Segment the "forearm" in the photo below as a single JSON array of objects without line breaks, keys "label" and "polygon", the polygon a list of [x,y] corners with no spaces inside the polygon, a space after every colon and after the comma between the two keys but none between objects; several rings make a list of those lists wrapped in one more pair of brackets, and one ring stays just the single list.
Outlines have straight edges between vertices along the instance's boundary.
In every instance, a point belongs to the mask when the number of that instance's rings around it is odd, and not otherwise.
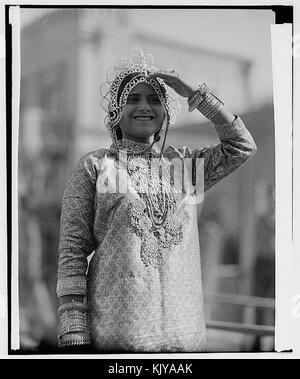
[{"label": "forearm", "polygon": [[94,216],[93,209],[96,187],[96,170],[94,157],[89,154],[80,160],[72,172],[67,182],[63,199],[61,216],[60,231],[59,254],[57,276],[57,286],[56,290],[59,301],[58,313],[60,318],[59,345],[61,347],[88,345],[90,341],[88,324],[87,281],[86,275],[88,264],[87,257],[95,250],[95,240],[93,232]]},{"label": "forearm", "polygon": [[254,155],[256,151],[256,145],[250,133],[242,121],[238,116],[232,115],[234,119],[227,122],[222,121],[215,124],[215,129],[221,141],[219,144],[202,149],[200,156],[204,159],[205,163],[204,168],[205,191],[225,177],[240,167]]},{"label": "forearm", "polygon": [[215,124],[223,124],[232,122],[235,118],[235,115],[223,107],[222,107],[214,117],[212,117],[210,121]]},{"label": "forearm", "polygon": [[230,123],[235,120],[235,115],[227,110],[224,106],[224,103],[213,94],[210,90],[205,83],[202,83],[197,90],[192,92],[188,99],[189,113],[196,109],[200,112],[209,120],[214,124],[223,124]]},{"label": "forearm", "polygon": [[[61,248],[60,250],[58,268],[58,277],[57,294],[59,298],[59,305],[58,312],[60,323],[60,327],[58,339],[59,346],[64,348],[74,346],[88,345],[90,340],[87,322],[86,282],[86,276],[87,260],[85,254],[82,249],[76,248]],[[61,242],[62,247],[65,244]]]},{"label": "forearm", "polygon": [[217,146],[217,150],[220,149],[219,153],[221,161],[225,157],[227,157],[228,162],[241,163],[251,157],[256,150],[256,145],[251,135],[239,117],[226,109],[223,102],[211,92],[204,82],[197,90],[193,92],[188,99],[189,110],[190,112],[196,109],[215,125],[216,130],[220,138],[221,144]]},{"label": "forearm", "polygon": [[191,96],[188,100],[189,110],[190,112],[196,109],[204,115],[209,120],[213,123],[220,139],[220,143],[213,146],[209,146],[199,151],[195,149],[194,156],[204,158],[204,186],[206,190],[218,182],[223,178],[238,168],[249,159],[253,156],[256,150],[256,145],[251,135],[240,118],[226,109],[222,101],[215,96],[204,83]]}]

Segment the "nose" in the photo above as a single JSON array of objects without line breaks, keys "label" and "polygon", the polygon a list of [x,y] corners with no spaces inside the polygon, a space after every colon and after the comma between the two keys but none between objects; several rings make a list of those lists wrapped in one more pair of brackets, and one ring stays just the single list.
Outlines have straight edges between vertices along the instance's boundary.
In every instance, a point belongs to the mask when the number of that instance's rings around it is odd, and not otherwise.
[{"label": "nose", "polygon": [[147,104],[142,104],[144,105],[139,105],[138,108],[138,112],[141,113],[149,113],[147,112],[152,111],[151,107]]},{"label": "nose", "polygon": [[151,110],[151,108],[146,98],[147,97],[141,97],[140,101],[138,105],[138,109],[141,110]]}]

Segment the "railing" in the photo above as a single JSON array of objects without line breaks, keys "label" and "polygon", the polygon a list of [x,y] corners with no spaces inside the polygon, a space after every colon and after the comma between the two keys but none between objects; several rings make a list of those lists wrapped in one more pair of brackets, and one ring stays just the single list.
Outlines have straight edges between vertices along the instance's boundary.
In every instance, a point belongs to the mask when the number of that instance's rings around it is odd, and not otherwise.
[{"label": "railing", "polygon": [[241,333],[254,335],[262,337],[265,336],[274,336],[275,330],[275,328],[271,326],[259,325],[255,325],[243,323],[244,324],[222,321],[208,320],[206,323],[207,328],[220,330]]},{"label": "railing", "polygon": [[251,296],[217,293],[205,293],[205,299],[207,303],[243,306],[243,312],[242,323],[222,321],[213,320],[209,318],[206,323],[207,327],[211,329],[214,329],[239,333],[254,335],[258,337],[270,336],[274,336],[275,330],[274,326],[256,324],[256,308],[263,308],[269,310],[275,310],[275,300],[271,298],[267,298]]},{"label": "railing", "polygon": [[215,302],[227,304],[237,305],[241,305],[255,307],[269,308],[274,309],[275,307],[275,300],[271,298],[259,297],[255,296],[251,296],[236,294],[221,293],[217,293],[205,292],[205,299],[210,302]]}]

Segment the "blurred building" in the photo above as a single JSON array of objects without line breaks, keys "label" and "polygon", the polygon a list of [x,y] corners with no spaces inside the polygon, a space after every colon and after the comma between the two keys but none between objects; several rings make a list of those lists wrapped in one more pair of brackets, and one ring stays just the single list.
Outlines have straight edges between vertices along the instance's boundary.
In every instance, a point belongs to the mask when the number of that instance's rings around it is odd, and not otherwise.
[{"label": "blurred building", "polygon": [[[156,64],[165,69],[176,68],[189,82],[204,81],[223,99],[229,109],[240,115],[253,135],[258,147],[257,155],[239,170],[207,192],[205,202],[199,208],[200,241],[203,266],[204,288],[208,293],[226,293],[274,298],[274,136],[273,109],[271,102],[257,106],[249,85],[252,62],[236,55],[215,52],[192,43],[187,44],[176,42],[174,38],[160,37],[144,30],[135,24],[134,10],[116,9],[62,9],[47,14],[23,28],[21,34],[21,96],[20,119],[20,254],[24,269],[21,268],[21,279],[27,284],[21,292],[21,305],[24,309],[24,325],[38,323],[35,315],[28,316],[28,306],[31,295],[39,308],[39,298],[52,315],[45,320],[40,308],[40,331],[33,338],[54,343],[55,333],[55,285],[61,199],[66,177],[79,158],[90,151],[110,145],[110,139],[103,122],[105,115],[100,106],[99,87],[104,82],[107,69],[121,57],[126,57],[133,47],[139,46],[154,55]],[[188,114],[185,99],[181,99],[182,111],[174,128],[169,133],[168,140],[170,144],[197,147],[218,143],[217,134],[200,113]],[[242,307],[216,303],[207,303],[207,312],[210,318],[228,321],[245,322],[245,313]],[[273,309],[248,313],[246,322],[273,325]],[[28,262],[29,257],[31,262],[37,262],[34,270]]]}]

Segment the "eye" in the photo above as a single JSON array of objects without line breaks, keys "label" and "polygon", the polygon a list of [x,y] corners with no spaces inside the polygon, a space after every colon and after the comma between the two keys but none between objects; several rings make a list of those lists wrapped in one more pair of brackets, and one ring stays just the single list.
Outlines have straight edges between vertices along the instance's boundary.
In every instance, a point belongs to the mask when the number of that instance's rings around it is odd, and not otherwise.
[{"label": "eye", "polygon": [[139,100],[139,95],[137,94],[132,94],[128,96],[127,99],[127,103],[130,104],[134,104],[138,102]]},{"label": "eye", "polygon": [[150,95],[149,98],[149,102],[152,104],[160,104],[160,100],[158,96],[159,95]]}]

